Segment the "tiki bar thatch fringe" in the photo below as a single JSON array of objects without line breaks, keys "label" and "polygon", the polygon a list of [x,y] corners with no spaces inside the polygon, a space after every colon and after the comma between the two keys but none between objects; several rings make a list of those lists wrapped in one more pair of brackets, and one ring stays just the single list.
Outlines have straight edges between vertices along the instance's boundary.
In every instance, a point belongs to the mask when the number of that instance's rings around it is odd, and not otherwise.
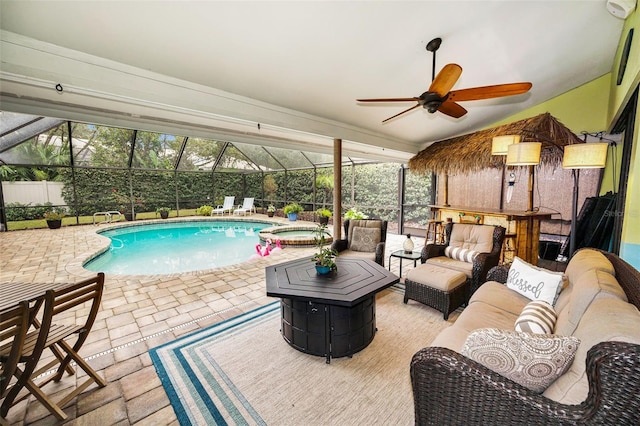
[{"label": "tiki bar thatch fringe", "polygon": [[493,136],[510,135],[521,135],[521,142],[542,142],[541,166],[557,167],[562,161],[563,152],[561,147],[569,144],[584,143],[581,139],[548,113],[544,113],[537,116],[525,119],[508,124],[444,140],[434,143],[414,156],[409,162],[409,168],[418,173],[430,173],[454,175],[459,174],[466,174],[488,168],[503,168],[506,156],[491,156],[491,149]]}]

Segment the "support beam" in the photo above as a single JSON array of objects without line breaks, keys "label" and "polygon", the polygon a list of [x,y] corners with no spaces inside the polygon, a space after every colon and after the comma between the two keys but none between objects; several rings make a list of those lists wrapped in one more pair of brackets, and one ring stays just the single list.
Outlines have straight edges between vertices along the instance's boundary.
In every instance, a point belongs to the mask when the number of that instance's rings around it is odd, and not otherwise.
[{"label": "support beam", "polygon": [[334,219],[333,228],[333,240],[335,241],[341,239],[342,216],[341,209],[342,202],[341,197],[342,193],[341,182],[342,168],[341,170],[342,162],[342,139],[334,139],[333,155],[334,159],[333,163],[334,167],[334,204],[333,215]]}]

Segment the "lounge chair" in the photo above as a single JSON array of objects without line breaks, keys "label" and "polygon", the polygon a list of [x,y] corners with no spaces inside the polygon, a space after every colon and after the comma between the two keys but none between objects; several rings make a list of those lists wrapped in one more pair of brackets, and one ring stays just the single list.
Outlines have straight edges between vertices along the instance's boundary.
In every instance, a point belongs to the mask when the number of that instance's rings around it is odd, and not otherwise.
[{"label": "lounge chair", "polygon": [[218,205],[216,208],[212,210],[211,214],[213,217],[214,213],[216,214],[220,214],[224,215],[225,212],[229,212],[230,215],[232,211],[233,211],[235,198],[234,196],[227,196],[224,200],[223,205]]},{"label": "lounge chair", "polygon": [[246,215],[248,211],[249,214],[251,214],[253,210],[254,214],[256,211],[256,209],[254,205],[254,198],[244,198],[243,203],[241,206],[239,204],[238,208],[233,211],[234,214],[241,214]]}]

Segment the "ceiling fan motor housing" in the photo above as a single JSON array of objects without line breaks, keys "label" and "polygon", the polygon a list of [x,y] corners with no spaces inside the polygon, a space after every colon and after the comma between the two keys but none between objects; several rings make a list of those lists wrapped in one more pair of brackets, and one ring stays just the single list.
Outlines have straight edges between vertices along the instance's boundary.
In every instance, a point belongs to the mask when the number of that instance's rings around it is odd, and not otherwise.
[{"label": "ceiling fan motor housing", "polygon": [[441,98],[437,93],[433,92],[424,92],[420,97],[420,102],[425,109],[430,113],[435,113],[441,105],[447,98]]}]

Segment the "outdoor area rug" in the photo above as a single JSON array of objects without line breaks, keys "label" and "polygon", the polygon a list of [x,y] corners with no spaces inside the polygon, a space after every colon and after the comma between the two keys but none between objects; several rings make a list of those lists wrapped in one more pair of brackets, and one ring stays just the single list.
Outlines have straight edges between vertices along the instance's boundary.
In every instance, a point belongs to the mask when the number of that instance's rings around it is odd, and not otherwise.
[{"label": "outdoor area rug", "polygon": [[411,356],[433,340],[438,333],[456,320],[458,312],[453,313],[446,322],[441,313],[416,302],[402,303],[403,293],[401,289],[393,287],[377,294],[376,315],[377,333],[370,345],[351,357],[335,358],[327,365],[325,358],[302,353],[289,346],[280,335],[280,311],[278,301],[154,348],[150,352],[154,365],[181,425],[311,425],[378,424],[410,425],[414,423],[413,402],[409,372]]}]

